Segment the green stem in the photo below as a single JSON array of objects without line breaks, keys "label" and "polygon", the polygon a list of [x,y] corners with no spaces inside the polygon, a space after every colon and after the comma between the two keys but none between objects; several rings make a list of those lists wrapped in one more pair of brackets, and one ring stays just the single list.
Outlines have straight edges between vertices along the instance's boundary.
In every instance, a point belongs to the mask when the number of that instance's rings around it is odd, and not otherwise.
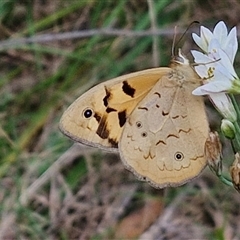
[{"label": "green stem", "polygon": [[235,128],[236,132],[234,140],[233,140],[235,144],[234,145],[236,149],[236,151],[240,151],[240,127],[237,121],[233,123]]},{"label": "green stem", "polygon": [[[218,165],[214,167],[209,164],[210,165],[208,165],[210,169],[221,181],[222,182],[226,185],[229,186],[233,187],[234,186],[231,180],[227,178],[222,175],[222,163],[218,164]],[[221,160],[222,162],[222,159]]]},{"label": "green stem", "polygon": [[237,102],[233,94],[229,94],[230,98],[231,98],[232,102],[237,114],[237,120],[240,120],[240,110]]},{"label": "green stem", "polygon": [[228,186],[232,186],[233,188],[233,184],[232,181],[221,175],[220,177],[219,175],[219,178],[222,182]]},{"label": "green stem", "polygon": [[240,110],[237,102],[233,94],[229,94],[229,95],[231,99],[235,110],[237,114],[237,121],[233,122],[236,132],[236,135],[234,140],[232,141],[234,141],[234,145],[236,149],[236,151],[240,151],[240,128],[239,124],[240,116]]}]

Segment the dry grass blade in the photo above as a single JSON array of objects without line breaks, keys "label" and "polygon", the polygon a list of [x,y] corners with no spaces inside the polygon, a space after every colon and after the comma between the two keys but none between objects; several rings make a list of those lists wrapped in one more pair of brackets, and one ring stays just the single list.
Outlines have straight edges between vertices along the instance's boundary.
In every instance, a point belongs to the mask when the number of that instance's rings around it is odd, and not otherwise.
[{"label": "dry grass blade", "polygon": [[[178,33],[182,34],[190,23],[197,20],[211,29],[219,20],[224,20],[229,28],[240,25],[240,4],[238,0],[204,1],[133,0],[123,1],[56,1],[46,0],[44,1],[1,1],[0,6],[1,33],[0,44],[1,57],[0,106],[0,117],[1,121],[0,132],[0,169],[1,175],[0,188],[0,239],[112,239],[115,233],[124,234],[124,223],[129,225],[129,235],[142,238],[161,239],[182,239],[187,237],[191,239],[204,237],[210,239],[240,239],[240,225],[239,220],[240,212],[239,195],[206,174],[192,183],[177,189],[168,189],[163,198],[158,190],[154,190],[144,183],[137,181],[132,174],[125,170],[118,157],[75,144],[67,150],[70,142],[58,130],[59,118],[70,103],[87,90],[98,83],[124,74],[158,66],[167,66],[171,57],[171,49],[175,26],[178,25]],[[181,47],[186,55],[190,57],[190,50],[194,48],[191,35],[187,34]],[[141,233],[161,214],[155,224],[143,234]],[[214,129],[218,129],[219,117],[216,113]],[[153,202],[158,204],[160,211],[155,211]],[[228,144],[223,144],[229,158]],[[209,112],[212,118],[213,114],[212,107]],[[235,64],[238,66],[239,55]],[[224,162],[225,167],[231,165]],[[133,224],[137,229],[134,233]],[[197,30],[191,28],[192,33]],[[127,224],[133,219],[132,224]]]},{"label": "dry grass blade", "polygon": [[75,144],[70,148],[62,155],[50,166],[46,172],[45,172],[26,189],[21,195],[19,199],[22,205],[27,205],[28,203],[31,199],[33,195],[35,195],[38,190],[51,180],[51,178],[64,168],[71,164],[72,161],[77,157],[81,155],[84,156],[88,155],[94,152],[96,152],[96,150],[91,148],[86,149],[85,147],[78,144]]}]

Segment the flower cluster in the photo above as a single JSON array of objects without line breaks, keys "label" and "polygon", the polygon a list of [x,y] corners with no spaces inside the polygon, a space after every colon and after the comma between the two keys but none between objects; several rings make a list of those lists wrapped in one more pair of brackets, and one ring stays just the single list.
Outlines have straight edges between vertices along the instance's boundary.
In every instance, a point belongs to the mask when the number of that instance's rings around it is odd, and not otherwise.
[{"label": "flower cluster", "polygon": [[203,53],[198,51],[193,50],[192,53],[196,64],[195,69],[197,73],[203,80],[204,84],[193,91],[193,95],[209,95],[210,99],[218,111],[222,114],[224,118],[229,120],[234,123],[237,119],[237,115],[231,100],[227,93],[240,93],[240,81],[234,69],[233,64],[238,47],[236,27],[232,28],[228,35],[227,27],[221,20],[214,28],[213,32],[201,25],[200,36],[193,34],[193,38],[197,45],[202,49]]},{"label": "flower cluster", "polygon": [[240,80],[235,71],[233,66],[234,60],[238,47],[236,27],[232,28],[229,33],[224,22],[220,21],[214,28],[213,32],[201,25],[200,36],[193,34],[193,39],[203,52],[192,50],[195,63],[195,70],[202,80],[204,84],[193,91],[193,95],[208,95],[213,104],[223,117],[221,127],[222,132],[226,138],[231,140],[234,152],[238,152],[235,156],[235,160],[230,168],[230,172],[232,177],[232,182],[222,176],[221,153],[221,144],[217,134],[210,133],[209,139],[206,141],[205,150],[205,155],[208,161],[209,166],[223,182],[236,188],[240,193],[240,113],[240,109],[234,98],[233,94],[240,94]]}]

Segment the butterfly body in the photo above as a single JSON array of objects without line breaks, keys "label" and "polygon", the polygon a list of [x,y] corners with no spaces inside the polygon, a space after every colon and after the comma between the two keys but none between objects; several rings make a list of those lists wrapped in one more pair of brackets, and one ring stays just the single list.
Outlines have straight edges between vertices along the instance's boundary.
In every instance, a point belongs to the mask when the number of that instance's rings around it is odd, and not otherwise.
[{"label": "butterfly body", "polygon": [[204,146],[209,133],[207,117],[205,113],[203,99],[192,95],[192,91],[201,84],[201,80],[190,66],[187,59],[180,55],[174,60],[169,68],[155,68],[130,74],[107,81],[96,86],[77,99],[65,112],[60,122],[60,129],[68,136],[74,140],[85,144],[119,152],[125,167],[134,173],[139,179],[147,181],[156,188],[181,185],[198,175],[206,165],[206,160],[204,154]]}]

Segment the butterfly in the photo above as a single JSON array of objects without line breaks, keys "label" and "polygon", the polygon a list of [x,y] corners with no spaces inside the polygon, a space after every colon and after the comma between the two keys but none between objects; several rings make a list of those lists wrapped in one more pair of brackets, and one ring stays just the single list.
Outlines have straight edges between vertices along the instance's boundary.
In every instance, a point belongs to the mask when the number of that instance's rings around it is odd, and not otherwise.
[{"label": "butterfly", "polygon": [[175,187],[183,184],[198,176],[205,167],[207,162],[204,152],[204,147],[210,131],[202,97],[192,95],[192,91],[201,84],[201,80],[190,65],[188,59],[179,51],[178,56],[172,59],[170,66],[149,69],[121,76],[101,83],[89,90],[72,103],[62,116],[59,126],[61,131],[73,140],[77,142],[111,151],[118,152],[125,167],[136,175],[138,179],[146,181],[156,188],[162,188],[170,186]]}]

